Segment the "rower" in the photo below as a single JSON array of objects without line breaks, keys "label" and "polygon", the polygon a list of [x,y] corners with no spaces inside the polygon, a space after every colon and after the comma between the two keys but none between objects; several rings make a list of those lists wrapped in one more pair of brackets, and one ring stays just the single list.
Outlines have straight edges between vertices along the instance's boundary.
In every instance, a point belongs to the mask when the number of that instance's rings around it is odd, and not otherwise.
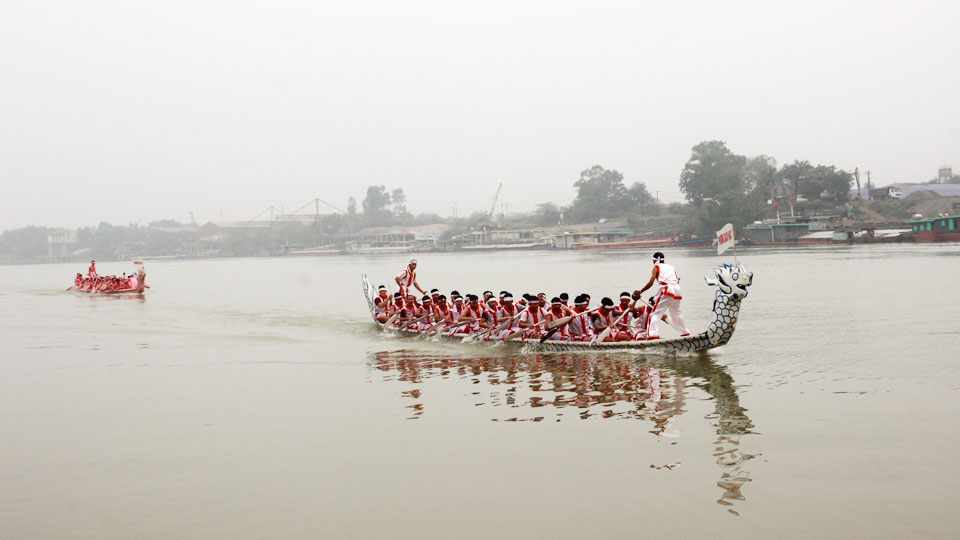
[{"label": "rower", "polygon": [[675,326],[681,333],[681,337],[689,336],[689,332],[680,309],[680,302],[682,298],[682,293],[679,284],[679,278],[674,267],[666,263],[663,253],[657,251],[653,256],[653,267],[650,278],[645,286],[640,291],[635,291],[635,295],[639,296],[656,282],[659,282],[660,288],[653,303],[653,311],[647,322],[646,331],[648,340],[659,339],[659,321],[668,312]]},{"label": "rower", "polygon": [[[559,297],[553,297],[551,301],[550,309],[545,313],[545,325],[558,319],[574,314],[569,308],[564,305]],[[549,340],[564,341],[571,341],[571,336],[568,324],[561,325],[550,337]]]},{"label": "rower", "polygon": [[519,327],[528,330],[523,336],[525,338],[537,338],[542,337],[542,325],[545,313],[539,304],[539,298],[535,296],[530,296],[528,300],[529,304],[520,317]]},{"label": "rower", "polygon": [[574,300],[574,304],[573,311],[575,315],[568,325],[571,340],[578,341],[589,341],[593,339],[594,331],[589,311],[589,300],[583,295],[578,295]]},{"label": "rower", "polygon": [[[453,301],[453,305],[451,311],[456,313],[458,317],[465,308],[465,303],[464,298],[455,291],[450,295]],[[456,296],[453,295],[456,294]]]},{"label": "rower", "polygon": [[569,307],[569,295],[565,292],[564,292],[559,295],[559,298],[564,306]]},{"label": "rower", "polygon": [[445,325],[449,318],[450,311],[446,296],[444,295],[439,295],[437,300],[434,304],[434,309],[435,313],[434,320],[436,325]]},{"label": "rower", "polygon": [[417,332],[422,332],[432,327],[436,320],[435,315],[435,311],[433,307],[433,301],[431,297],[427,295],[422,295],[421,302],[422,309],[418,316],[419,317],[424,317],[417,323],[415,324]]},{"label": "rower", "polygon": [[438,289],[434,288],[435,289],[431,289],[430,294],[434,306],[436,306],[438,301],[439,301],[440,294]]},{"label": "rower", "polygon": [[399,292],[393,294],[393,300],[389,307],[388,314],[390,317],[397,316],[394,320],[395,325],[399,319],[403,318],[406,306],[402,296]]},{"label": "rower", "polygon": [[389,308],[390,302],[389,294],[385,286],[381,285],[378,289],[378,294],[374,299],[375,318],[378,322],[382,323],[386,322],[388,315],[387,313]]},{"label": "rower", "polygon": [[501,321],[511,321],[507,328],[502,331],[499,337],[502,338],[509,334],[514,332],[519,329],[519,321],[517,316],[521,310],[518,306],[514,304],[514,300],[512,296],[509,292],[505,292],[497,312],[497,318]]},{"label": "rower", "polygon": [[[601,333],[609,327],[612,327],[617,317],[615,314],[613,301],[608,297],[604,297],[601,301],[601,306],[594,313],[595,320],[594,323],[594,329],[597,334]],[[618,329],[614,326],[604,340],[608,342],[619,341],[627,341],[632,340],[633,336],[628,332],[624,332]]]},{"label": "rower", "polygon": [[632,325],[636,322],[636,317],[641,308],[631,308],[630,304],[632,299],[630,293],[625,291],[620,294],[620,304],[615,307],[614,314],[617,318],[625,311],[629,311],[621,320],[617,327],[618,330],[632,332]]},{"label": "rower", "polygon": [[497,327],[500,321],[498,314],[499,308],[499,304],[497,298],[491,295],[487,300],[483,314],[483,319],[480,325],[481,328],[489,330]]},{"label": "rower", "polygon": [[456,333],[476,333],[479,329],[479,324],[483,315],[483,311],[479,303],[479,298],[477,295],[469,294],[467,303],[459,314],[458,323],[468,323],[451,330],[451,334]]},{"label": "rower", "polygon": [[417,266],[417,259],[411,259],[407,266],[394,278],[399,288],[399,292],[405,297],[411,287],[415,287],[422,294],[426,294],[426,291],[419,286],[416,279],[416,274],[415,270]]}]

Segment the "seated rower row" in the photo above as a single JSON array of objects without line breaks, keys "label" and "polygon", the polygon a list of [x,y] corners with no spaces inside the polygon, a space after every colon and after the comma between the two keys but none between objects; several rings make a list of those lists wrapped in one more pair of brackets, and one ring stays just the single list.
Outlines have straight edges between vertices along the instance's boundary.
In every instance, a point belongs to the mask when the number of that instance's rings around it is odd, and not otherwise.
[{"label": "seated rower row", "polygon": [[594,341],[609,328],[602,341],[632,341],[646,339],[647,320],[652,310],[650,306],[642,302],[638,307],[629,292],[621,293],[619,306],[609,298],[603,298],[598,309],[590,309],[590,295],[584,293],[575,297],[573,306],[569,306],[569,295],[564,293],[546,302],[546,294],[524,294],[517,302],[508,291],[502,291],[497,297],[490,291],[485,291],[482,298],[472,294],[462,295],[457,291],[452,291],[449,298],[435,289],[418,300],[414,294],[408,292],[405,296],[398,292],[391,297],[385,286],[380,286],[374,301],[375,316],[378,321],[404,331],[472,335],[476,335],[485,340],[520,339],[547,339],[565,341]]}]

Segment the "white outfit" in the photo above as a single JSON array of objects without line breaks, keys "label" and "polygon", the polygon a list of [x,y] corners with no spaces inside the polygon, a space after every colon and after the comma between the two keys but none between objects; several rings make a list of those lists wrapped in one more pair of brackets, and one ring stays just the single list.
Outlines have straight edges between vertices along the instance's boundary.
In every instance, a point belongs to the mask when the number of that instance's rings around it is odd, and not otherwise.
[{"label": "white outfit", "polygon": [[648,320],[646,332],[648,339],[659,339],[659,324],[664,313],[669,313],[671,319],[683,336],[688,335],[689,331],[686,326],[683,316],[680,310],[680,302],[683,298],[679,283],[679,278],[674,267],[669,264],[660,262],[654,265],[658,270],[657,277],[660,287],[659,291],[654,301],[654,309]]}]

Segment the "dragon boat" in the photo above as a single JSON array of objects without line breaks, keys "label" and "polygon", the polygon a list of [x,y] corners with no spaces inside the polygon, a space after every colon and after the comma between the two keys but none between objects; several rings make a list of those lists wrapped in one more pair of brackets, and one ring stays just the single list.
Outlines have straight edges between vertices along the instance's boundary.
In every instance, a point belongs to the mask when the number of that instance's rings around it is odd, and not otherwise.
[{"label": "dragon boat", "polygon": [[142,262],[138,260],[133,263],[137,270],[136,276],[138,284],[134,287],[93,290],[93,283],[87,283],[75,284],[66,290],[92,294],[115,295],[142,295],[148,287],[146,283],[146,273]]},{"label": "dragon boat", "polygon": [[[735,265],[725,264],[714,269],[714,276],[705,278],[706,285],[716,287],[713,308],[714,319],[703,332],[683,337],[641,341],[601,342],[562,341],[548,340],[541,343],[539,338],[516,339],[509,341],[491,340],[491,342],[520,347],[530,351],[551,351],[564,352],[610,350],[639,350],[645,352],[664,354],[685,354],[701,352],[724,345],[730,341],[735,329],[742,301],[748,294],[748,288],[752,285],[753,275],[739,263]],[[482,342],[476,334],[449,334],[443,331],[428,336],[414,330],[402,330],[394,327],[386,328],[376,320],[374,301],[376,290],[364,273],[362,277],[362,287],[374,324],[386,331],[410,337],[420,336],[426,339],[438,338],[465,342]]]}]

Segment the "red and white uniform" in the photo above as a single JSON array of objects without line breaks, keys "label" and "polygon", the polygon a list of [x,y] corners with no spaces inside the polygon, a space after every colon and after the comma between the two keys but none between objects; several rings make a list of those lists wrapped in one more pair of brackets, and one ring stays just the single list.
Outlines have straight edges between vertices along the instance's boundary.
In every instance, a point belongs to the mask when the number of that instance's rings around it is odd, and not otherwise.
[{"label": "red and white uniform", "polygon": [[436,319],[435,317],[436,311],[432,303],[429,307],[422,305],[418,317],[424,317],[423,319],[414,325],[418,332],[422,332],[432,327]]},{"label": "red and white uniform", "polygon": [[399,282],[399,291],[403,297],[406,297],[410,289],[416,280],[416,273],[407,266],[398,274],[397,278]]},{"label": "red and white uniform", "polygon": [[[599,308],[593,313],[599,322],[598,326],[608,327],[614,324],[618,316],[612,309],[607,311],[608,312],[604,315]],[[605,341],[613,341],[623,333],[623,331],[614,326],[605,339]],[[596,330],[598,334],[604,330]]]},{"label": "red and white uniform", "polygon": [[[628,330],[635,321],[635,316],[632,310],[628,314],[623,317],[617,327],[618,329],[623,330]],[[615,306],[615,316],[618,317],[622,314],[625,309],[629,308],[629,302],[626,307],[622,304]]]},{"label": "red and white uniform", "polygon": [[[571,341],[571,336],[569,326],[569,322],[559,328],[548,340]],[[567,315],[561,311],[559,315],[555,314],[552,310],[546,312],[545,319],[547,325],[552,321],[563,318]],[[544,325],[544,333],[549,332],[545,328],[547,327]]]},{"label": "red and white uniform", "polygon": [[89,268],[88,269],[88,277],[91,278],[97,278],[98,276],[97,272],[96,271],[95,264],[91,264]]},{"label": "red and white uniform", "polygon": [[387,312],[389,305],[389,299],[382,296],[378,296],[374,298],[375,317],[379,318],[387,316]]},{"label": "red and white uniform", "polygon": [[[460,313],[458,319],[464,317],[468,317],[477,319],[481,319],[483,315],[483,310],[480,306],[472,307],[469,305],[465,305],[463,309]],[[449,331],[451,334],[458,333],[476,333],[479,329],[479,322],[472,322]]]},{"label": "red and white uniform", "polygon": [[648,305],[644,305],[641,310],[635,321],[634,331],[634,340],[643,340],[647,338],[647,329],[648,321],[652,310]]},{"label": "red and white uniform", "polygon": [[653,311],[648,320],[646,328],[647,339],[659,339],[659,323],[663,315],[668,312],[674,324],[683,336],[689,335],[683,316],[679,309],[679,305],[682,298],[682,294],[679,284],[679,278],[674,267],[669,264],[661,262],[654,265],[656,276],[660,286],[659,291],[655,298]]},{"label": "red and white uniform", "polygon": [[523,312],[519,318],[521,322],[533,325],[540,325],[531,329],[520,337],[526,338],[537,338],[542,337],[543,325],[538,323],[543,322],[546,314],[543,309],[538,306],[535,308],[532,306],[528,306],[528,308]]},{"label": "red and white uniform", "polygon": [[567,326],[572,340],[581,341],[588,341],[592,340],[595,334],[591,318],[591,313],[587,311],[576,314]]}]

